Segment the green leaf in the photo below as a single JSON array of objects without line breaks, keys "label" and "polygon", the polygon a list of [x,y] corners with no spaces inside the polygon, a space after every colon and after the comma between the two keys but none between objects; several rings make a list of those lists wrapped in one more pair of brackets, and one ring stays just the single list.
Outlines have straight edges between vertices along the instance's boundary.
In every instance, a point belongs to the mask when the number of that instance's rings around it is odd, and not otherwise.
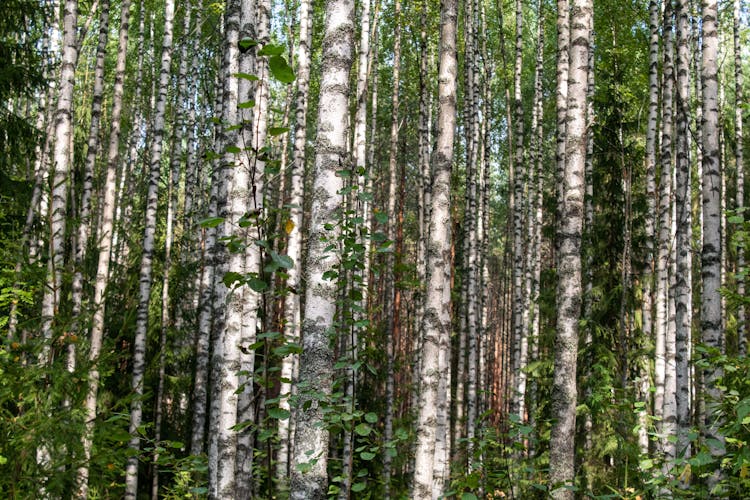
[{"label": "green leaf", "polygon": [[258,56],[277,56],[283,54],[285,51],[285,47],[280,44],[275,44],[269,43],[262,47],[257,53]]},{"label": "green leaf", "polygon": [[351,488],[352,492],[359,492],[363,491],[366,487],[366,483],[362,482],[357,483],[353,484]]},{"label": "green leaf", "polygon": [[244,53],[245,52],[252,47],[258,45],[258,42],[252,39],[246,37],[239,40],[238,45],[240,49],[240,51]]},{"label": "green leaf", "polygon": [[268,413],[269,417],[276,419],[283,420],[290,418],[291,413],[287,410],[280,408],[269,408]]},{"label": "green leaf", "polygon": [[268,130],[268,134],[271,136],[276,136],[289,132],[290,129],[287,127],[270,127]]},{"label": "green leaf", "polygon": [[202,228],[213,228],[218,226],[226,220],[222,217],[210,217],[200,221],[199,224]]},{"label": "green leaf", "polygon": [[234,73],[233,76],[238,78],[247,80],[252,81],[258,81],[260,77],[248,73],[244,73],[240,72],[241,73]]},{"label": "green leaf", "polygon": [[225,151],[228,153],[237,154],[241,152],[242,151],[241,148],[231,145],[225,148]]},{"label": "green leaf", "polygon": [[364,423],[360,423],[360,424],[356,426],[354,430],[358,435],[363,436],[367,436],[371,433],[372,429],[368,424]]},{"label": "green leaf", "polygon": [[380,211],[374,213],[374,215],[377,222],[381,224],[384,224],[388,222],[388,217],[387,213]]},{"label": "green leaf", "polygon": [[230,271],[226,272],[222,280],[227,287],[231,287],[235,282],[241,282],[244,276],[240,273]]},{"label": "green leaf", "polygon": [[367,461],[371,460],[376,457],[376,454],[374,453],[363,451],[360,455],[360,456],[363,460]]},{"label": "green leaf", "polygon": [[247,100],[249,101],[242,102],[238,104],[238,108],[241,109],[247,109],[255,107],[255,103],[256,104],[254,100]]},{"label": "green leaf", "polygon": [[269,60],[269,68],[273,77],[281,83],[292,83],[295,79],[295,74],[284,58],[279,55],[274,55]]},{"label": "green leaf", "polygon": [[461,500],[478,500],[478,498],[475,494],[466,492],[461,494]]},{"label": "green leaf", "polygon": [[289,256],[285,255],[281,255],[271,250],[270,254],[273,261],[275,263],[280,267],[287,269],[294,267],[294,262]]},{"label": "green leaf", "polygon": [[269,285],[264,281],[257,278],[253,277],[248,282],[249,287],[256,292],[261,293],[268,289]]},{"label": "green leaf", "polygon": [[377,414],[373,412],[368,413],[364,415],[365,420],[369,423],[376,423],[378,419],[378,418]]}]

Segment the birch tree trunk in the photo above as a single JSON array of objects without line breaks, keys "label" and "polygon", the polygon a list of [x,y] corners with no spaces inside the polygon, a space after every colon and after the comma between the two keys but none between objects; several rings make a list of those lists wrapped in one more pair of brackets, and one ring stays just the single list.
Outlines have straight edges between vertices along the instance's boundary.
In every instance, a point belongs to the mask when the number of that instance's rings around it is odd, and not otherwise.
[{"label": "birch tree trunk", "polygon": [[[708,347],[724,352],[724,334],[722,330],[721,285],[721,180],[722,176],[719,153],[718,63],[717,0],[702,0],[703,23],[702,66],[702,114],[703,187],[702,194],[703,218],[703,244],[701,256],[702,282],[701,326],[703,343]],[[703,432],[709,443],[709,450],[716,459],[724,454],[724,439],[719,430],[720,423],[713,413],[721,399],[722,392],[715,382],[723,375],[720,365],[710,365],[703,373],[705,408]],[[709,487],[715,487],[721,479],[722,472],[718,469],[709,479]]]},{"label": "birch tree trunk", "polygon": [[139,275],[139,298],[136,319],[136,328],[134,342],[133,368],[131,388],[134,394],[130,409],[130,431],[131,438],[129,446],[133,453],[128,459],[126,468],[125,491],[125,499],[136,499],[138,486],[138,452],[140,448],[139,428],[142,422],[142,412],[144,388],[143,383],[146,365],[146,339],[148,327],[148,318],[152,281],[153,261],[157,216],[159,186],[161,174],[161,159],[165,129],[165,112],[171,65],[174,11],[174,0],[167,0],[165,7],[164,28],[157,100],[155,110],[151,150],[149,179],[141,260]]},{"label": "birch tree trunk", "polygon": [[513,151],[514,174],[513,179],[513,272],[513,306],[514,366],[515,382],[512,413],[518,415],[521,421],[525,421],[525,397],[527,376],[525,370],[528,352],[528,333],[524,320],[525,289],[524,284],[524,201],[523,190],[526,173],[524,162],[524,114],[522,96],[523,15],[521,0],[516,0],[516,28],[514,98],[513,102],[514,116],[514,133],[515,143]]},{"label": "birch tree trunk", "polygon": [[440,57],[438,81],[439,106],[438,113],[438,137],[432,160],[434,170],[429,235],[426,249],[427,267],[429,271],[425,312],[422,325],[422,357],[419,410],[417,422],[417,443],[415,455],[415,471],[411,495],[413,499],[428,500],[436,499],[443,494],[444,485],[442,473],[447,467],[445,454],[436,454],[441,422],[446,422],[448,418],[447,394],[450,390],[450,371],[451,295],[451,207],[450,184],[456,111],[456,92],[457,62],[456,52],[457,0],[443,0],[441,7]]},{"label": "birch tree trunk", "polygon": [[691,182],[689,154],[689,134],[688,125],[690,104],[689,79],[690,74],[688,5],[686,0],[678,0],[676,9],[677,63],[676,95],[677,99],[676,148],[676,187],[675,200],[677,213],[676,262],[677,271],[676,276],[675,305],[676,309],[676,393],[677,456],[684,454],[689,455],[689,446],[688,433],[690,429],[689,353],[690,349],[692,322],[692,199],[690,191]]},{"label": "birch tree trunk", "polygon": [[[50,227],[46,276],[42,300],[40,334],[43,344],[39,356],[40,365],[51,364],[53,332],[61,303],[61,298],[65,260],[65,243],[68,201],[68,192],[73,163],[73,152],[72,147],[74,104],[75,72],[78,60],[78,51],[76,33],[78,14],[78,0],[65,0],[63,14],[62,53],[57,106],[55,114],[51,196],[51,201],[48,208],[48,221]],[[45,443],[40,443],[36,451],[36,461],[42,470],[48,467],[51,459],[50,452]],[[42,485],[40,495],[47,495]]]},{"label": "birch tree trunk", "polygon": [[[643,280],[643,297],[642,312],[643,335],[646,342],[651,342],[654,330],[653,311],[654,249],[656,202],[656,164],[659,87],[658,77],[659,55],[659,8],[657,0],[649,0],[649,97],[647,127],[645,159],[646,187],[646,211],[644,219],[645,237],[645,262]],[[648,361],[641,361],[639,388],[641,401],[643,405],[639,411],[639,421],[638,438],[640,453],[645,458],[648,454],[649,441],[648,434],[648,405],[650,398]]]},{"label": "birch tree trunk", "polygon": [[[743,84],[744,85],[740,36],[741,31],[740,22],[741,11],[740,0],[734,0],[733,17],[733,31],[735,88],[735,158],[737,182],[736,189],[736,207],[738,211],[745,208],[744,195],[744,164],[743,109],[745,105]],[[737,319],[738,353],[742,356],[747,355],[746,320],[744,301],[738,306]],[[738,272],[735,277],[737,284],[737,294],[741,297],[745,296],[745,281],[742,272],[745,267],[745,254],[743,246],[738,246],[737,251],[737,266]]]},{"label": "birch tree trunk", "polygon": [[[396,221],[396,203],[398,196],[398,168],[397,161],[399,130],[399,124],[401,49],[401,0],[394,0],[393,80],[392,85],[389,169],[389,187],[387,213],[388,217],[387,230],[387,238],[395,244],[390,248],[395,248]],[[386,406],[384,422],[384,442],[388,443],[392,440],[393,434],[394,390],[394,347],[396,326],[399,312],[395,306],[396,290],[395,270],[396,258],[395,251],[387,253],[386,288],[387,297],[385,306],[388,313],[388,323],[386,343]],[[385,447],[383,459],[384,495],[385,500],[390,499],[391,461],[391,455]]]},{"label": "birch tree trunk", "polygon": [[84,402],[85,428],[82,442],[83,452],[83,463],[77,472],[78,496],[85,499],[88,495],[89,465],[91,456],[100,374],[98,363],[102,347],[105,328],[105,295],[108,283],[112,249],[117,186],[116,184],[117,170],[120,158],[120,137],[127,50],[130,9],[131,1],[123,0],[121,9],[118,48],[113,93],[113,106],[109,121],[111,125],[107,157],[106,176],[104,186],[104,195],[101,207],[101,224],[99,230],[99,251],[93,298],[93,314],[88,358],[91,365],[88,375],[88,386]]},{"label": "birch tree trunk", "polygon": [[577,394],[576,373],[579,321],[581,309],[581,250],[584,191],[584,171],[588,131],[586,121],[589,54],[593,9],[592,0],[574,0],[571,7],[570,31],[571,37],[566,136],[564,187],[560,232],[557,301],[558,311],[551,407],[554,422],[551,430],[550,453],[550,479],[553,499],[573,499],[573,491],[565,486],[572,486],[574,477],[574,444]]},{"label": "birch tree trunk", "polygon": [[[104,85],[104,63],[109,32],[109,0],[104,0],[100,6],[100,13],[99,22],[100,28],[97,45],[92,98],[90,123],[86,156],[84,165],[79,212],[79,219],[76,238],[75,255],[75,269],[71,287],[72,315],[74,319],[80,317],[82,310],[84,294],[83,288],[84,276],[83,268],[86,257],[91,229],[91,194],[93,185],[96,160],[100,145],[99,136],[100,123]],[[68,367],[71,371],[75,364],[75,343],[69,343]]]},{"label": "birch tree trunk", "polygon": [[291,480],[291,499],[312,500],[325,498],[327,492],[328,430],[324,425],[320,398],[331,394],[333,355],[329,338],[336,309],[336,281],[322,278],[331,267],[327,245],[336,241],[340,233],[339,221],[341,216],[343,179],[336,173],[347,165],[349,122],[348,124],[349,78],[353,58],[354,6],[353,0],[330,0],[326,5],[318,119],[314,181],[308,252],[306,261],[307,285],[302,337],[303,349],[300,362],[299,386],[304,387],[295,415],[294,467]]},{"label": "birch tree trunk", "polygon": [[[310,50],[312,38],[312,18],[310,0],[300,0],[300,30],[297,56],[295,130],[292,161],[289,221],[291,221],[286,253],[294,261],[294,266],[287,270],[287,284],[288,292],[284,299],[284,335],[287,342],[299,343],[301,327],[300,307],[303,212],[303,191],[306,156],[308,95],[310,75]],[[281,482],[282,487],[286,486],[291,473],[292,439],[291,440],[293,418],[279,420],[279,451],[277,457],[277,477]],[[280,408],[291,411],[290,398],[292,391],[292,381],[299,356],[289,355],[282,360],[280,395]]]}]

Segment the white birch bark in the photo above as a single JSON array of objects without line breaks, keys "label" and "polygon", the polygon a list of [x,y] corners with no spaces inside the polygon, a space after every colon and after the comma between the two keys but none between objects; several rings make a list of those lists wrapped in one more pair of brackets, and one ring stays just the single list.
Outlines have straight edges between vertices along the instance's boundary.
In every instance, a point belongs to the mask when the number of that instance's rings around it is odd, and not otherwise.
[{"label": "white birch bark", "polygon": [[[96,159],[99,149],[99,134],[104,84],[104,61],[106,54],[106,47],[109,36],[109,0],[104,0],[100,6],[99,29],[94,76],[94,84],[92,95],[91,114],[86,156],[84,164],[75,251],[75,269],[71,286],[72,318],[79,318],[82,311],[84,294],[83,290],[84,274],[83,267],[86,257],[91,229],[91,193],[93,185]],[[68,369],[72,372],[75,365],[75,344],[71,342],[68,346]],[[81,325],[77,325],[72,329],[77,330]]]},{"label": "white birch bark", "polygon": [[[743,108],[746,104],[744,98],[744,83],[742,63],[742,49],[740,39],[741,28],[740,21],[741,11],[740,0],[734,0],[733,11],[733,37],[734,59],[735,93],[735,144],[736,184],[735,209],[740,210],[745,209],[744,192],[745,176],[744,163]],[[746,310],[742,301],[737,310],[737,325],[738,351],[741,356],[747,355],[747,343]],[[737,293],[742,298],[745,294],[745,279],[741,273],[745,267],[745,254],[744,247],[740,246],[737,249],[737,269],[741,272],[736,273]]]},{"label": "white birch bark", "polygon": [[108,283],[113,244],[114,220],[116,201],[116,176],[120,155],[119,149],[127,50],[130,9],[131,1],[124,0],[121,8],[118,48],[112,102],[112,110],[109,120],[111,125],[107,157],[107,164],[103,198],[101,208],[101,224],[99,230],[99,250],[93,300],[93,314],[88,357],[91,367],[88,374],[88,386],[84,402],[85,428],[82,442],[83,454],[83,463],[77,472],[78,496],[85,499],[88,495],[89,463],[91,457],[100,375],[98,364],[103,342],[105,327],[105,296]]},{"label": "white birch bark", "polygon": [[[397,156],[398,152],[399,124],[401,49],[401,0],[394,0],[393,62],[389,162],[389,185],[387,211],[388,218],[387,227],[387,239],[393,242],[393,251],[387,254],[385,290],[387,295],[385,308],[387,312],[388,324],[386,335],[386,406],[384,422],[384,433],[383,438],[386,443],[392,440],[393,432],[394,390],[394,342],[395,326],[400,313],[395,306],[396,285],[395,280],[396,217],[396,204],[399,190]],[[391,456],[385,447],[383,458],[384,496],[386,500],[390,498],[391,464]]]},{"label": "white birch bark", "polygon": [[[310,75],[310,50],[312,38],[312,18],[310,0],[301,0],[300,5],[300,22],[299,43],[297,51],[295,131],[291,169],[289,211],[290,229],[287,246],[287,255],[294,261],[294,266],[287,270],[287,294],[284,299],[284,337],[286,342],[299,343],[301,328],[300,299],[303,213],[303,191],[306,156],[308,95]],[[279,446],[276,475],[282,487],[286,486],[291,473],[290,460],[292,453],[292,418],[278,421]],[[292,384],[295,366],[298,362],[299,355],[288,355],[282,361],[279,407],[291,412],[290,398],[293,389]]]},{"label": "white birch bark", "polygon": [[451,248],[450,180],[453,155],[453,142],[455,133],[457,60],[456,55],[457,6],[456,0],[444,0],[441,6],[440,58],[438,81],[439,104],[437,141],[432,160],[434,172],[429,234],[426,252],[428,270],[427,293],[422,329],[422,359],[414,477],[411,495],[414,499],[435,499],[442,495],[444,487],[443,472],[447,467],[445,454],[435,453],[440,450],[438,443],[441,421],[444,428],[448,413],[448,398],[446,392],[450,392],[450,374]]},{"label": "white birch bark", "polygon": [[302,339],[303,350],[300,362],[299,385],[304,388],[295,414],[294,466],[291,483],[291,499],[310,500],[325,498],[327,493],[328,431],[324,424],[320,397],[324,398],[331,393],[333,354],[329,338],[336,308],[336,281],[323,279],[323,274],[330,269],[336,258],[326,251],[326,246],[340,235],[339,217],[343,202],[340,192],[344,180],[336,173],[348,163],[347,152],[349,125],[348,114],[350,72],[353,58],[354,0],[330,0],[326,5],[322,61],[313,192],[308,255],[306,261],[307,284]]},{"label": "white birch bark", "polygon": [[676,96],[677,113],[676,132],[676,187],[675,200],[677,213],[676,258],[676,288],[675,292],[676,324],[676,410],[677,456],[689,453],[688,433],[690,426],[689,358],[692,321],[692,199],[690,190],[691,182],[689,154],[689,131],[688,126],[690,106],[689,77],[690,73],[688,4],[686,0],[678,0],[676,6],[677,63]]},{"label": "white birch bark", "polygon": [[[656,212],[656,164],[659,87],[658,79],[659,51],[659,8],[657,0],[649,0],[649,96],[645,159],[646,187],[646,211],[644,219],[645,239],[645,266],[643,276],[643,296],[642,313],[643,335],[646,342],[652,341],[654,329],[653,311],[654,257],[655,216]],[[638,440],[640,452],[644,458],[648,455],[649,442],[648,433],[648,405],[650,398],[648,361],[643,360],[639,372],[639,386],[640,398],[643,406],[639,411],[639,419]]]},{"label": "white birch bark", "polygon": [[568,83],[567,117],[563,203],[560,230],[557,300],[558,311],[551,407],[554,422],[551,430],[550,453],[550,480],[553,499],[573,499],[573,491],[565,487],[573,484],[574,474],[574,445],[577,393],[576,374],[579,321],[581,309],[581,250],[584,192],[584,170],[588,131],[586,122],[589,55],[593,12],[592,0],[573,0],[571,7],[570,32],[570,60]]},{"label": "white birch bark", "polygon": [[143,383],[146,361],[146,338],[148,326],[148,316],[151,291],[159,185],[161,174],[161,159],[165,127],[165,112],[171,65],[174,11],[174,0],[167,0],[165,6],[164,27],[158,89],[155,112],[151,148],[150,167],[144,231],[142,245],[143,246],[139,275],[139,299],[136,318],[136,328],[134,342],[133,369],[131,386],[134,396],[130,409],[130,431],[131,439],[129,445],[134,454],[127,459],[125,499],[136,499],[138,487],[138,452],[140,448],[139,428],[142,422],[142,412],[144,387]]},{"label": "white birch bark", "polygon": [[[703,184],[702,188],[703,224],[703,244],[701,257],[702,287],[701,321],[702,341],[708,347],[724,351],[724,334],[722,330],[721,285],[721,181],[722,175],[719,154],[718,132],[719,122],[718,89],[718,44],[717,21],[718,12],[716,0],[702,0],[703,23],[702,48],[702,120]],[[720,423],[713,413],[721,399],[722,392],[715,382],[722,375],[721,366],[709,366],[703,372],[704,394],[706,412],[702,423],[704,436],[710,440],[709,450],[716,459],[724,454],[724,439],[719,430]],[[714,487],[721,478],[721,470],[717,470],[709,479],[709,486]]]}]

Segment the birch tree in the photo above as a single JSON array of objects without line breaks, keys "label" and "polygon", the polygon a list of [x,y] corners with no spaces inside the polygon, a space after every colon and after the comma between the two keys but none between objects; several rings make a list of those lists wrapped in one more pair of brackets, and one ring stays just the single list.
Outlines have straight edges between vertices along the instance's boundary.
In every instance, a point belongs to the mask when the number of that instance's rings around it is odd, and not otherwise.
[{"label": "birch tree", "polygon": [[336,281],[324,278],[324,272],[331,270],[331,262],[336,260],[325,247],[337,240],[340,230],[339,220],[343,200],[340,192],[343,186],[343,179],[337,173],[347,165],[349,123],[348,119],[349,81],[354,49],[354,2],[350,0],[331,0],[326,3],[323,59],[321,77],[312,204],[310,211],[309,249],[304,268],[307,276],[306,298],[302,331],[302,351],[300,363],[299,386],[305,388],[300,394],[301,400],[295,411],[294,467],[291,480],[291,499],[322,499],[327,495],[328,432],[323,419],[322,406],[331,392],[333,356],[329,337],[336,309],[337,288]]},{"label": "birch tree", "polygon": [[138,452],[140,448],[139,428],[142,422],[144,388],[143,383],[146,366],[146,339],[153,270],[153,262],[157,215],[159,187],[161,175],[161,159],[165,129],[166,105],[172,55],[174,8],[174,0],[167,0],[165,7],[164,26],[159,77],[159,82],[151,141],[149,178],[139,278],[139,293],[135,337],[133,343],[134,349],[131,387],[134,394],[130,409],[130,431],[131,438],[129,446],[134,452],[128,459],[126,469],[126,485],[125,498],[136,499],[138,487]]},{"label": "birch tree", "polygon": [[435,499],[442,495],[445,486],[444,471],[447,467],[447,457],[439,452],[438,439],[446,439],[446,424],[448,419],[447,394],[450,390],[450,319],[451,299],[450,293],[451,273],[451,195],[450,182],[456,114],[457,58],[456,54],[457,2],[453,0],[444,0],[441,4],[440,52],[438,76],[438,94],[439,98],[437,143],[432,155],[433,175],[431,212],[426,252],[428,275],[425,309],[422,325],[422,355],[419,408],[417,423],[417,444],[415,454],[415,470],[411,495],[415,499]]},{"label": "birch tree", "polygon": [[557,297],[558,311],[553,382],[551,399],[552,415],[556,420],[552,426],[550,442],[550,478],[553,499],[573,499],[573,491],[565,486],[572,485],[574,476],[574,443],[577,393],[576,378],[577,350],[579,329],[578,325],[581,308],[581,249],[584,191],[584,169],[587,143],[586,100],[590,43],[593,9],[591,0],[573,0],[571,7],[570,30],[570,65],[568,73],[567,120],[563,196],[561,210]]},{"label": "birch tree", "polygon": [[[702,197],[703,215],[703,243],[701,255],[702,289],[701,320],[702,341],[708,347],[724,352],[724,334],[722,330],[721,283],[721,217],[721,183],[722,175],[719,152],[718,58],[717,0],[702,0],[702,62],[701,66],[702,86],[702,131],[703,173]],[[724,442],[714,410],[721,399],[722,392],[716,381],[723,373],[720,365],[710,365],[704,369],[703,378],[706,410],[702,424],[705,437],[711,440],[709,446],[712,456],[717,457],[724,455]],[[713,489],[721,478],[721,473],[718,469],[709,479],[709,484]]]}]

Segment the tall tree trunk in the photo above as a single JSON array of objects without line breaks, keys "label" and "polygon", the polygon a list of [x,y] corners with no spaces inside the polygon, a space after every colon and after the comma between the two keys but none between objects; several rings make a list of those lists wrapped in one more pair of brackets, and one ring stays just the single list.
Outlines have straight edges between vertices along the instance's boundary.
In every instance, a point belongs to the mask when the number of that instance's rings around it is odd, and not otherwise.
[{"label": "tall tree trunk", "polygon": [[141,261],[139,276],[139,297],[136,320],[136,331],[133,343],[134,347],[132,382],[131,386],[134,394],[130,410],[131,421],[129,430],[131,437],[129,445],[133,453],[128,459],[126,469],[126,481],[125,499],[136,499],[138,484],[138,452],[140,448],[139,428],[142,422],[142,412],[144,388],[143,383],[146,365],[146,339],[148,327],[149,304],[151,292],[154,248],[157,217],[158,195],[161,172],[161,159],[165,129],[165,112],[171,65],[174,11],[174,0],[167,0],[165,6],[164,29],[158,91],[151,147],[150,168]]},{"label": "tall tree trunk", "polygon": [[676,11],[677,57],[677,74],[676,85],[677,89],[676,156],[676,187],[675,200],[677,213],[676,262],[677,269],[676,276],[675,304],[676,310],[676,338],[677,438],[677,457],[684,453],[689,455],[689,446],[688,433],[690,426],[689,358],[692,324],[692,199],[690,191],[691,182],[689,154],[689,134],[688,125],[690,104],[689,79],[690,74],[688,5],[686,0],[678,0]]},{"label": "tall tree trunk", "polygon": [[576,374],[579,321],[581,309],[581,250],[584,191],[584,171],[587,141],[586,104],[590,41],[593,13],[592,0],[574,0],[571,7],[570,32],[571,36],[564,179],[564,195],[562,200],[560,233],[557,302],[558,311],[553,383],[551,398],[551,409],[554,422],[551,430],[550,453],[550,478],[553,499],[573,499],[573,491],[566,486],[572,486],[574,477],[574,445],[577,391]]},{"label": "tall tree trunk", "polygon": [[670,393],[666,388],[669,376],[668,358],[670,349],[668,348],[670,327],[669,314],[669,278],[671,239],[672,167],[673,90],[674,86],[673,45],[671,15],[671,2],[666,2],[664,12],[664,36],[662,102],[661,137],[661,152],[660,159],[661,167],[658,214],[659,220],[657,258],[657,277],[655,331],[655,357],[654,376],[656,389],[654,396],[654,415],[657,419],[660,436],[656,449],[661,453],[665,452],[665,446],[669,444],[665,437],[665,432],[673,422],[667,422],[665,413],[674,408],[668,401],[675,403],[674,392]]},{"label": "tall tree trunk", "polygon": [[[400,79],[401,57],[401,0],[394,0],[393,78],[392,85],[389,170],[389,190],[387,212],[388,217],[387,230],[387,239],[395,243],[395,238],[397,221],[396,212],[396,203],[399,191],[398,186],[398,167],[397,163],[399,131]],[[386,406],[384,422],[384,442],[389,443],[393,438],[394,399],[394,360],[395,326],[398,321],[397,316],[399,312],[395,307],[396,289],[395,274],[396,256],[394,251],[387,254],[386,310],[388,311],[388,326],[386,334]],[[390,499],[391,464],[392,460],[389,450],[385,447],[383,459],[384,495],[385,500]]]},{"label": "tall tree trunk", "polygon": [[524,114],[522,98],[523,15],[522,1],[516,0],[516,32],[513,105],[514,113],[514,133],[515,143],[513,153],[514,172],[513,177],[513,204],[512,208],[513,220],[513,342],[514,350],[513,354],[515,382],[512,407],[512,413],[518,415],[521,422],[525,421],[525,396],[527,375],[525,370],[528,352],[528,333],[524,320],[525,291],[523,278],[524,274],[524,198],[523,193],[524,181],[527,173],[524,163]]},{"label": "tall tree trunk", "polygon": [[305,388],[295,412],[294,468],[292,472],[291,499],[323,499],[327,493],[328,431],[322,424],[323,418],[322,409],[314,398],[331,393],[333,353],[329,341],[329,331],[332,327],[336,308],[336,281],[324,278],[324,273],[330,269],[326,241],[335,241],[340,233],[339,219],[343,201],[340,193],[344,180],[336,173],[347,163],[349,83],[349,76],[353,58],[354,2],[345,0],[327,1],[322,60],[314,181],[308,254],[306,261],[307,285],[302,337],[303,350],[300,362],[299,385]]},{"label": "tall tree trunk", "polygon": [[[743,85],[742,50],[740,42],[740,21],[741,11],[740,0],[734,0],[733,22],[734,67],[735,77],[735,151],[736,177],[736,207],[738,211],[745,209],[744,194],[744,166],[743,107],[745,106]],[[746,320],[746,314],[744,302],[739,303],[737,315],[738,352],[742,356],[747,355]],[[737,251],[737,267],[738,271],[736,275],[737,287],[737,294],[742,298],[745,294],[745,281],[742,273],[745,267],[745,254],[743,246],[738,246]]]},{"label": "tall tree trunk", "polygon": [[[68,192],[73,163],[73,154],[72,147],[74,104],[75,72],[78,60],[78,52],[76,34],[78,11],[78,0],[65,0],[63,14],[62,53],[57,105],[55,115],[51,197],[48,213],[50,231],[47,261],[46,279],[42,301],[40,334],[43,343],[39,358],[40,365],[51,364],[51,345],[61,303],[61,299],[65,258],[65,243],[68,201]],[[36,453],[37,464],[43,469],[47,467],[51,459],[50,452],[45,443],[41,443],[38,447]],[[40,494],[46,495],[43,485]]]},{"label": "tall tree trunk", "polygon": [[[192,4],[189,0],[185,5],[185,11],[183,15],[183,40],[181,49],[177,79],[177,91],[174,102],[174,120],[172,132],[166,195],[167,207],[165,226],[164,261],[162,269],[161,318],[157,367],[158,373],[157,387],[154,403],[154,438],[157,445],[161,441],[166,368],[167,348],[167,339],[172,320],[172,301],[170,295],[170,277],[172,265],[172,250],[175,231],[175,225],[182,157],[182,147],[185,111],[183,101],[186,96],[186,78],[188,62],[187,49],[187,35],[190,29],[191,10]],[[151,499],[158,499],[159,483],[159,466],[153,466],[152,471]],[[156,450],[153,457],[153,463],[158,464],[159,454]]]},{"label": "tall tree trunk", "polygon": [[[300,26],[299,43],[297,56],[295,130],[293,146],[289,221],[291,221],[286,254],[294,261],[294,266],[287,270],[287,284],[288,292],[284,300],[284,333],[286,342],[299,343],[301,327],[300,306],[301,260],[302,256],[303,190],[306,155],[308,94],[310,75],[310,49],[312,38],[312,18],[310,0],[301,0],[300,5]],[[279,452],[277,456],[277,478],[285,484],[291,474],[292,438],[292,418],[279,421]],[[282,362],[280,395],[281,394],[280,408],[290,411],[291,382],[299,357],[295,355],[287,355]]]},{"label": "tall tree trunk", "polygon": [[450,389],[450,359],[451,303],[451,207],[450,184],[456,111],[456,90],[457,62],[456,52],[457,0],[444,0],[441,5],[441,33],[440,42],[438,131],[437,142],[433,155],[434,177],[432,185],[432,207],[426,257],[429,273],[424,317],[422,327],[422,357],[419,413],[417,423],[417,445],[415,455],[415,471],[411,497],[417,499],[433,499],[442,495],[444,487],[444,472],[447,468],[445,454],[436,454],[440,428],[448,419],[447,393]]},{"label": "tall tree trunk", "polygon": [[[719,121],[718,88],[718,43],[717,20],[718,12],[716,0],[702,0],[703,23],[702,68],[702,111],[703,191],[703,244],[701,256],[702,282],[701,326],[703,343],[708,347],[724,352],[724,334],[722,330],[721,287],[721,180],[722,176],[719,153],[718,133]],[[710,364],[703,372],[704,393],[706,412],[702,423],[704,435],[708,441],[711,454],[717,459],[724,454],[724,439],[719,429],[720,423],[713,413],[721,399],[722,391],[715,381],[723,375],[722,366]],[[718,469],[709,479],[709,485],[714,488],[723,476]]]},{"label": "tall tree trunk", "polygon": [[[645,235],[645,262],[643,276],[642,330],[645,342],[651,342],[654,330],[653,311],[654,255],[654,246],[656,203],[656,165],[659,88],[658,76],[659,56],[659,8],[657,0],[649,1],[649,97],[645,160],[646,186],[646,209],[644,221]],[[649,440],[648,435],[648,405],[650,398],[648,360],[640,360],[639,397],[642,405],[638,412],[639,418],[638,440],[640,452],[644,458],[648,455]]]},{"label": "tall tree trunk", "polygon": [[106,176],[104,186],[104,195],[101,207],[101,223],[99,231],[99,252],[93,299],[93,314],[88,358],[91,365],[84,405],[85,419],[85,428],[83,438],[83,463],[77,472],[78,494],[79,498],[86,498],[88,493],[89,469],[92,448],[100,374],[98,363],[102,347],[105,328],[105,295],[109,280],[109,273],[112,254],[116,197],[116,178],[120,155],[119,148],[128,39],[130,8],[130,0],[124,0],[121,6],[119,37],[113,94],[113,106],[109,121],[111,125],[107,158]]},{"label": "tall tree trunk", "polygon": [[[99,33],[96,54],[94,81],[92,97],[90,124],[81,190],[81,196],[75,250],[75,269],[71,287],[72,315],[74,319],[79,318],[82,312],[84,295],[84,264],[86,257],[91,229],[91,192],[93,187],[95,166],[100,144],[99,135],[104,85],[104,61],[106,54],[106,48],[109,37],[109,0],[104,0],[100,6]],[[69,369],[75,365],[75,343],[68,344],[69,351],[68,362]]]}]

